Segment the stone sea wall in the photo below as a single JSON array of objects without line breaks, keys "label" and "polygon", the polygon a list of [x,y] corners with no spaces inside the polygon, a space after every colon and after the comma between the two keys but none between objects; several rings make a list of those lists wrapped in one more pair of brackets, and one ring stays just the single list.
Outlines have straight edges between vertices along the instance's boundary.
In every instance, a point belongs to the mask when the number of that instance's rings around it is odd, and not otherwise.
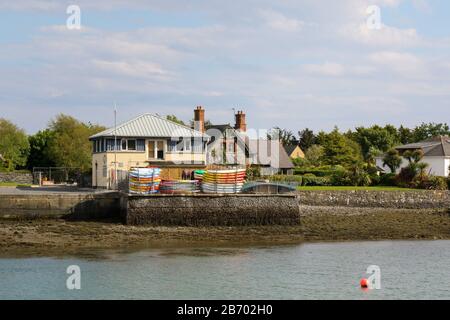
[{"label": "stone sea wall", "polygon": [[124,219],[127,224],[134,225],[193,226],[232,226],[263,225],[295,225],[300,223],[300,217],[299,206],[295,195],[200,195],[176,196],[161,195],[145,196],[127,196],[127,208]]},{"label": "stone sea wall", "polygon": [[406,209],[437,209],[450,208],[450,191],[430,191],[426,190],[408,191],[374,191],[376,190],[364,191],[360,190],[356,191],[323,191],[316,190],[312,191],[297,191],[298,200],[300,205],[311,206],[355,207],[366,208],[383,208]]},{"label": "stone sea wall", "polygon": [[116,192],[95,194],[96,193],[76,194],[72,194],[68,193],[64,194],[53,193],[49,192],[48,194],[0,194],[0,218],[11,219],[53,218],[62,218],[62,217],[80,220],[84,220],[108,218],[120,218],[123,207],[121,205],[121,198],[120,194]]}]

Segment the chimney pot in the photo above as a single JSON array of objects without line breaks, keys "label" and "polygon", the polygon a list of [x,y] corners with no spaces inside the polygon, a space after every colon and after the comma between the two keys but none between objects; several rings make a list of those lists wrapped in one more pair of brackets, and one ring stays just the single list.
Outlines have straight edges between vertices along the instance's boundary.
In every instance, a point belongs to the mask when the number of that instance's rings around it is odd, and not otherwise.
[{"label": "chimney pot", "polygon": [[203,133],[205,132],[205,111],[202,106],[197,106],[195,110],[194,111],[194,129]]},{"label": "chimney pot", "polygon": [[244,112],[242,111],[237,111],[237,114],[235,114],[235,129],[241,132],[245,133],[247,128],[246,123],[246,116]]}]

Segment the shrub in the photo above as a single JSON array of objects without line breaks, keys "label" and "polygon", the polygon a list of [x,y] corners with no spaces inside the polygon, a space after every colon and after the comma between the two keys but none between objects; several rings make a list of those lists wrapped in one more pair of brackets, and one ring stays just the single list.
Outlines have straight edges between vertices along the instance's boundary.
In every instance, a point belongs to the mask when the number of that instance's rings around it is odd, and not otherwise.
[{"label": "shrub", "polygon": [[438,176],[431,176],[430,178],[429,176],[427,187],[426,189],[433,190],[447,190],[449,189],[448,184],[448,179]]},{"label": "shrub", "polygon": [[417,172],[413,166],[409,166],[402,168],[399,174],[397,175],[396,180],[396,184],[401,187],[415,187],[414,184],[416,184],[412,181],[414,180],[417,174]]},{"label": "shrub", "polygon": [[301,158],[296,158],[292,160],[293,164],[297,167],[306,167],[310,165],[310,163],[307,159]]},{"label": "shrub", "polygon": [[248,167],[246,171],[246,175],[248,180],[254,180],[261,177],[261,174],[260,167],[256,166],[250,166],[252,167]]},{"label": "shrub", "polygon": [[372,180],[371,176],[365,168],[361,166],[355,165],[351,169],[345,170],[340,170],[335,172],[331,177],[331,181],[332,185],[339,186],[367,186],[371,184]]},{"label": "shrub", "polygon": [[307,174],[303,176],[302,186],[325,186],[330,185],[330,178],[328,177],[318,177],[313,174]]},{"label": "shrub", "polygon": [[394,173],[389,173],[380,176],[379,185],[384,186],[396,186],[397,184],[396,174]]},{"label": "shrub", "polygon": [[330,180],[331,184],[334,186],[350,186],[352,185],[349,174],[347,170],[341,170],[337,171],[331,175]]}]

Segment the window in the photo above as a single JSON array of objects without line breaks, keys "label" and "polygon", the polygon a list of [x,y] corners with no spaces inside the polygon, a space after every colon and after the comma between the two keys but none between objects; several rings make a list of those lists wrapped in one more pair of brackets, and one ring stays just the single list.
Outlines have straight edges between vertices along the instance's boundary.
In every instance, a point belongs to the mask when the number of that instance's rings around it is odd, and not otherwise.
[{"label": "window", "polygon": [[190,138],[187,138],[183,141],[185,142],[185,146],[184,151],[189,152],[191,151],[191,146],[192,142]]},{"label": "window", "polygon": [[121,142],[121,150],[125,150],[123,151],[127,150],[127,141],[126,139],[122,139]]},{"label": "window", "polygon": [[183,152],[184,150],[184,143],[183,139],[179,139],[177,143],[176,151],[179,152]]},{"label": "window", "polygon": [[168,144],[168,151],[171,152],[176,152],[177,144],[179,142],[171,140],[170,140]]},{"label": "window", "polygon": [[130,151],[135,151],[136,149],[136,140],[130,140],[132,139],[128,140],[127,141],[127,147],[129,148],[126,148]]},{"label": "window", "polygon": [[168,151],[171,152],[184,152],[189,153],[191,152],[193,147],[195,148],[195,144],[193,142],[192,138],[181,138],[177,140],[170,140],[168,143]]},{"label": "window", "polygon": [[193,143],[193,151],[196,153],[202,153],[204,149],[203,148],[203,143],[202,138],[194,138]]},{"label": "window", "polygon": [[143,139],[138,139],[137,142],[137,151],[145,151],[145,140]]},{"label": "window", "polygon": [[106,151],[114,151],[114,146],[115,140],[113,139],[107,139],[106,142]]},{"label": "window", "polygon": [[149,141],[148,144],[148,157],[149,159],[158,160],[164,160],[165,158],[165,142],[161,140],[158,140],[154,141]]}]

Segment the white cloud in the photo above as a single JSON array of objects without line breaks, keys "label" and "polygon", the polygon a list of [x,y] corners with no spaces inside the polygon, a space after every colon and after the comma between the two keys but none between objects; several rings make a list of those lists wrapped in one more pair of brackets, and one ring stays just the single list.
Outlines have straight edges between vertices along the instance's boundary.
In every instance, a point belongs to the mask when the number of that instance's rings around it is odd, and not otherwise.
[{"label": "white cloud", "polygon": [[304,25],[303,21],[296,19],[290,18],[278,12],[271,10],[260,10],[259,12],[260,16],[264,19],[267,25],[274,29],[282,31],[291,32],[300,31]]},{"label": "white cloud", "polygon": [[383,51],[374,53],[369,56],[369,60],[386,68],[389,70],[394,72],[401,76],[406,77],[422,77],[427,75],[427,69],[425,63],[418,57],[410,53],[387,51]]},{"label": "white cloud", "polygon": [[313,64],[305,65],[305,70],[310,73],[313,74],[328,76],[340,76],[344,74],[345,70],[344,66],[340,64],[336,63],[333,63],[327,62],[323,64]]},{"label": "white cloud", "polygon": [[142,77],[144,78],[149,77],[153,77],[154,75],[165,76],[169,73],[161,67],[161,65],[154,63],[138,61],[136,62],[115,61],[93,60],[93,66],[105,70],[103,71],[112,72],[124,76],[138,77]]},{"label": "white cloud", "polygon": [[365,65],[345,65],[338,63],[326,62],[322,64],[307,64],[303,66],[304,70],[308,73],[313,75],[330,76],[334,77],[341,76],[360,76],[373,74],[375,72],[375,68],[371,66]]},{"label": "white cloud", "polygon": [[388,47],[407,47],[418,46],[422,44],[422,41],[416,30],[412,28],[408,29],[403,29],[382,25],[382,28],[378,30],[374,29],[375,30],[368,29],[366,24],[361,24],[359,25],[347,25],[341,29],[340,34],[342,37],[347,38],[365,45],[377,47],[383,46]]},{"label": "white cloud", "polygon": [[[369,4],[378,4],[385,10],[401,10],[401,0],[347,0],[327,2],[325,10],[322,2],[310,0],[284,0],[276,3],[271,0],[248,0],[237,3],[218,0],[166,1],[122,0],[100,1],[76,0],[86,17],[97,10],[143,9],[151,15],[162,13],[158,20],[134,25],[129,19],[105,23],[98,21],[95,28],[88,24],[80,31],[69,31],[64,25],[44,27],[28,35],[26,40],[0,45],[0,106],[2,116],[10,117],[23,126],[39,130],[55,112],[68,112],[87,120],[103,122],[105,108],[115,100],[123,107],[122,120],[142,112],[165,112],[178,114],[188,121],[196,104],[207,106],[208,118],[217,122],[233,121],[230,108],[237,105],[248,112],[249,127],[269,127],[277,125],[296,130],[305,126],[317,129],[331,128],[336,124],[343,128],[356,124],[368,124],[393,120],[393,114],[411,114],[410,121],[438,120],[450,116],[442,101],[449,98],[450,66],[442,61],[450,52],[450,42],[439,38],[430,41],[425,32],[420,34],[413,26],[406,28],[387,26],[378,31],[367,30],[365,23],[365,10]],[[64,23],[66,1],[17,1],[0,4],[0,8],[13,5],[17,10],[57,10],[63,16],[60,23]],[[26,116],[36,107],[46,111],[38,123]],[[424,95],[437,111],[430,110],[425,120],[422,112]],[[37,17],[43,12],[34,11]]]}]

